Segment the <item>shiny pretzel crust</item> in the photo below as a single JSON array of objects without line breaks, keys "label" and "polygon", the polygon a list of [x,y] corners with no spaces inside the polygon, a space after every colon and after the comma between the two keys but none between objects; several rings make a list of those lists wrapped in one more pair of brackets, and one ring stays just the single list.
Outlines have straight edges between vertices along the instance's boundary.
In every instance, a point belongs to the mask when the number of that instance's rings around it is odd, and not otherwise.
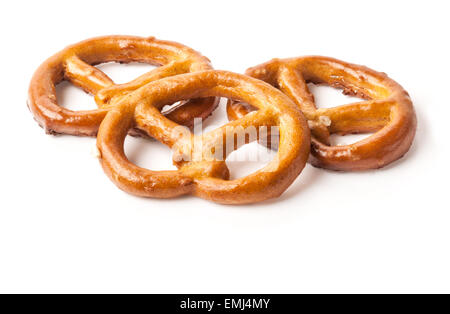
[{"label": "shiny pretzel crust", "polygon": [[[312,133],[311,162],[314,166],[341,171],[356,171],[381,168],[397,160],[406,154],[412,143],[415,135],[417,122],[415,112],[409,95],[400,85],[391,79],[384,73],[377,72],[366,67],[348,63],[327,57],[311,56],[288,59],[276,59],[258,66],[248,69],[246,74],[265,81],[281,90],[292,99],[305,115]],[[367,101],[331,108],[316,109],[314,98],[306,85],[310,83],[323,84],[343,89],[345,94],[359,96]],[[330,134],[368,133],[366,132],[376,132],[367,138],[354,144],[341,146],[330,146]],[[255,109],[243,103],[230,101],[227,110],[230,121],[239,118]]]},{"label": "shiny pretzel crust", "polygon": [[[268,84],[250,77],[225,71],[204,71],[165,78],[149,84],[132,93],[111,109],[100,126],[97,142],[101,163],[106,173],[117,186],[126,192],[143,197],[162,198],[171,198],[187,194],[192,194],[205,199],[224,204],[242,204],[259,202],[280,196],[300,174],[308,159],[310,146],[310,133],[306,121],[300,111],[295,108],[295,104],[285,95]],[[264,168],[248,176],[235,180],[229,180],[229,172],[224,159],[201,160],[174,162],[180,170],[174,171],[152,171],[138,167],[130,162],[125,155],[123,146],[126,135],[130,129],[137,126],[151,136],[170,147],[178,147],[180,154],[189,154],[188,148],[197,139],[191,134],[180,146],[172,131],[179,125],[160,114],[161,105],[183,99],[199,98],[197,97],[227,97],[252,104],[258,111],[201,136],[203,157],[218,143],[224,144],[223,139],[238,128],[252,126],[278,125],[280,129],[280,143],[277,157]],[[234,142],[234,149],[238,149],[240,144]]]},{"label": "shiny pretzel crust", "polygon": [[[147,38],[128,36],[107,36],[87,40],[68,47],[50,58],[41,65],[35,73],[30,84],[28,105],[36,120],[49,134],[66,134],[88,136],[96,136],[99,126],[109,109],[118,98],[125,95],[152,81],[173,75],[190,72],[208,70],[212,69],[208,59],[192,49],[178,43],[158,40],[152,37]],[[84,111],[72,111],[59,106],[56,97],[55,85],[66,79],[94,96],[100,109]],[[93,66],[104,62],[118,62],[122,63],[139,62],[162,66],[127,84],[117,85],[105,74]],[[217,106],[219,98],[187,100],[168,113],[168,117],[184,125],[190,126],[195,118],[207,118]]]}]

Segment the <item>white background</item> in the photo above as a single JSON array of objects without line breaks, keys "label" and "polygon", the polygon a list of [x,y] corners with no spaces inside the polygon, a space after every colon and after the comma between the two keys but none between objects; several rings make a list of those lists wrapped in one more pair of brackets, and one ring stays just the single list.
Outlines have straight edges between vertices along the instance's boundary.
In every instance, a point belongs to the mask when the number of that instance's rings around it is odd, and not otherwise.
[{"label": "white background", "polygon": [[[224,293],[376,292],[450,292],[450,240],[448,127],[450,123],[449,94],[449,1],[186,1],[110,1],[42,1],[11,1],[3,4],[1,15],[1,114],[0,292],[101,292]],[[200,51],[211,59],[216,68],[243,73],[247,68],[275,57],[290,57],[313,54],[330,56],[386,72],[409,91],[415,104],[419,123],[417,136],[411,151],[404,159],[382,170],[359,173],[336,173],[308,167],[280,199],[250,206],[222,206],[192,197],[169,200],[140,199],[121,192],[107,178],[91,154],[95,139],[65,136],[49,137],[35,123],[25,104],[29,81],[34,71],[45,59],[68,45],[90,37],[109,34],[142,35],[178,41]],[[125,148],[131,160],[155,170],[172,168],[170,151],[156,142],[129,139]],[[94,99],[67,85],[59,90],[60,99],[70,108],[95,108]],[[149,70],[148,66],[118,66],[104,65],[103,69],[119,82],[125,82]],[[320,106],[333,106],[353,101],[322,87],[314,89]],[[235,164],[231,166],[234,176],[256,169],[263,164]],[[209,123],[217,126],[226,122],[222,107]]]}]

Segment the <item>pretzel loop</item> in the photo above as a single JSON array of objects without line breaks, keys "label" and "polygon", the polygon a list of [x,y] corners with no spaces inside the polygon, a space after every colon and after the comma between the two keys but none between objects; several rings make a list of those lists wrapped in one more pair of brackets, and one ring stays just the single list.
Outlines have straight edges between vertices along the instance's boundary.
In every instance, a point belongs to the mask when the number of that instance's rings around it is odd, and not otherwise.
[{"label": "pretzel loop", "polygon": [[[397,83],[389,78],[386,74],[377,72],[362,66],[354,65],[330,58],[322,57],[302,57],[282,60],[275,59],[267,63],[248,69],[246,74],[265,81],[278,88],[297,104],[307,119],[312,135],[312,154],[311,163],[315,166],[335,170],[342,170],[347,171],[380,168],[400,158],[409,150],[415,135],[417,120],[411,100],[407,92]],[[323,84],[343,89],[345,94],[359,96],[367,101],[331,108],[317,109],[313,97],[308,88],[307,83]],[[330,134],[368,133],[366,132],[376,132],[367,138],[351,145],[335,146],[330,146]],[[252,111],[252,107],[242,103],[230,101],[227,108],[229,119],[234,120]]]},{"label": "pretzel loop", "polygon": [[[169,76],[185,73],[212,69],[209,60],[193,50],[178,43],[163,41],[153,38],[146,38],[127,36],[109,36],[91,39],[71,46],[56,54],[41,65],[34,75],[30,85],[28,106],[38,122],[49,133],[60,133],[76,135],[96,136],[99,126],[106,114],[114,104],[131,92],[150,82]],[[71,82],[85,91],[95,96],[99,109],[84,111],[72,111],[59,106],[56,97],[55,85],[65,79]],[[126,84],[117,85],[104,73],[93,65],[106,62],[118,62],[122,63],[139,62],[162,66]],[[215,98],[197,99],[186,101],[173,109],[168,114],[169,118],[188,126],[192,126],[194,118],[207,118],[217,106],[219,99]]]},{"label": "pretzel loop", "polygon": [[[202,198],[225,204],[240,204],[257,202],[279,196],[295,179],[305,166],[309,153],[309,131],[306,121],[300,112],[294,108],[294,104],[284,95],[266,83],[241,75],[223,71],[205,71],[165,78],[146,85],[132,93],[110,110],[100,128],[97,141],[97,145],[101,155],[101,163],[105,171],[113,182],[122,189],[133,194],[146,197],[169,198],[187,194],[192,194]],[[258,111],[206,134],[194,136],[188,129],[182,138],[174,131],[182,127],[160,114],[160,107],[169,102],[200,97],[226,97],[251,103]],[[276,158],[261,170],[243,178],[229,181],[229,171],[224,160],[230,153],[244,144],[236,141],[235,134],[243,128],[276,125],[280,128],[280,147]],[[129,130],[137,126],[151,136],[175,150],[177,156],[181,155],[193,157],[187,160],[175,158],[174,162],[179,171],[152,171],[135,166],[126,158],[123,148],[125,138]],[[195,156],[197,143],[201,143],[199,147],[199,156]]]}]

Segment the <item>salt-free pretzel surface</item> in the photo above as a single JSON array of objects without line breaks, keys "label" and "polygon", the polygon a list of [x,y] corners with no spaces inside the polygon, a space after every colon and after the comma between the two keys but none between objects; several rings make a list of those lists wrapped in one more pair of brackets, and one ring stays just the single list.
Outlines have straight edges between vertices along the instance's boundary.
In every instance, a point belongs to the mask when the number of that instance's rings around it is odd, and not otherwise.
[{"label": "salt-free pretzel surface", "polygon": [[[35,73],[30,84],[28,105],[38,123],[50,134],[64,134],[93,136],[97,134],[99,126],[109,109],[120,98],[148,83],[165,77],[190,72],[208,70],[212,69],[210,62],[207,58],[190,48],[178,43],[158,40],[153,37],[147,38],[128,36],[107,36],[87,40],[68,47],[50,58],[41,65]],[[63,80],[67,80],[94,96],[99,108],[94,110],[80,111],[72,111],[58,105],[55,86]],[[138,62],[161,66],[126,84],[116,85],[105,73],[93,66],[108,62],[118,62],[123,63]],[[215,98],[187,100],[181,103],[166,114],[169,118],[184,125],[192,125],[194,118],[207,118],[217,106],[219,99]]]},{"label": "salt-free pretzel surface", "polygon": [[[400,85],[391,79],[384,73],[377,72],[366,67],[348,63],[327,57],[311,56],[289,59],[275,59],[271,61],[247,70],[245,74],[267,82],[281,90],[294,101],[307,118],[312,133],[311,162],[314,166],[335,170],[352,171],[380,168],[399,159],[409,150],[415,135],[417,122],[415,112],[409,95]],[[308,89],[307,83],[323,84],[343,89],[344,94],[357,96],[367,100],[362,102],[331,108],[317,108],[314,101],[314,97]],[[351,145],[335,146],[330,146],[330,134],[368,133],[376,132],[367,138]],[[230,100],[228,104],[228,115],[230,120],[241,118],[254,109],[247,104]]]},{"label": "salt-free pretzel surface", "polygon": [[[171,198],[187,194],[191,194],[212,201],[225,204],[238,204],[253,203],[280,196],[300,174],[308,159],[310,147],[310,132],[305,118],[288,97],[265,82],[243,75],[222,71],[204,71],[165,78],[143,86],[120,101],[110,110],[101,124],[97,139],[100,161],[107,175],[118,187],[127,192],[138,196],[157,198]],[[226,97],[249,103],[259,110],[208,133],[194,136],[190,131],[181,138],[176,130],[181,126],[160,114],[160,109],[163,104],[200,97]],[[267,125],[279,127],[280,139],[278,154],[266,167],[245,177],[229,181],[230,174],[225,160],[229,153],[246,143],[236,142],[235,135],[250,127],[260,128]],[[124,142],[129,130],[137,126],[151,136],[174,150],[174,163],[178,167],[178,171],[153,171],[136,166],[128,160],[124,152]],[[180,158],[184,156],[192,156],[194,143],[201,142],[199,158]]]}]

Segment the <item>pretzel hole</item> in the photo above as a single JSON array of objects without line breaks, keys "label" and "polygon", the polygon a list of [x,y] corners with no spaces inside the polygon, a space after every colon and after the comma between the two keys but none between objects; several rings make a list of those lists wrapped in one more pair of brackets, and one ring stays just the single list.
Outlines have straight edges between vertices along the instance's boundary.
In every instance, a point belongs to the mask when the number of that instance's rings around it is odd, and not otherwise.
[{"label": "pretzel hole", "polygon": [[320,84],[308,83],[308,88],[310,92],[314,95],[316,107],[319,108],[330,108],[351,103],[358,102],[366,100],[366,99],[361,98],[354,96],[350,96],[346,95],[344,90],[340,88],[336,88],[325,85]]},{"label": "pretzel hole", "polygon": [[330,139],[331,146],[341,146],[350,145],[356,143],[365,139],[371,136],[374,133],[365,133],[363,134],[351,134],[343,135],[335,134],[331,134]]},{"label": "pretzel hole", "polygon": [[178,107],[182,102],[183,101],[179,101],[173,104],[164,106],[161,111],[162,114],[166,114],[172,110]]},{"label": "pretzel hole", "polygon": [[236,150],[231,153],[226,160],[226,163],[229,169],[230,173],[230,180],[238,179],[249,175],[262,169],[276,157],[277,151],[272,150],[262,145],[260,145],[255,141],[243,146]]},{"label": "pretzel hole", "polygon": [[85,92],[81,89],[75,86],[71,83],[67,81],[63,81],[55,86],[57,100],[59,105],[67,109],[76,111],[83,110],[89,110],[98,109],[92,96]]},{"label": "pretzel hole", "polygon": [[146,73],[147,73],[157,67],[146,63],[136,63],[138,62],[124,63],[109,62],[107,63],[103,63],[95,66],[109,76],[116,84],[120,84],[127,83]]},{"label": "pretzel hole", "polygon": [[129,161],[140,167],[156,171],[173,170],[177,170],[172,161],[172,151],[166,146],[152,139],[146,138],[127,136],[125,140],[124,147],[125,154]]},{"label": "pretzel hole", "polygon": [[[205,133],[212,131],[225,125],[230,122],[229,121],[227,117],[227,105],[228,99],[226,98],[221,98],[220,102],[217,109],[211,114],[211,116],[202,123],[201,128],[201,130]],[[199,127],[194,131],[199,131],[200,127]]]}]

